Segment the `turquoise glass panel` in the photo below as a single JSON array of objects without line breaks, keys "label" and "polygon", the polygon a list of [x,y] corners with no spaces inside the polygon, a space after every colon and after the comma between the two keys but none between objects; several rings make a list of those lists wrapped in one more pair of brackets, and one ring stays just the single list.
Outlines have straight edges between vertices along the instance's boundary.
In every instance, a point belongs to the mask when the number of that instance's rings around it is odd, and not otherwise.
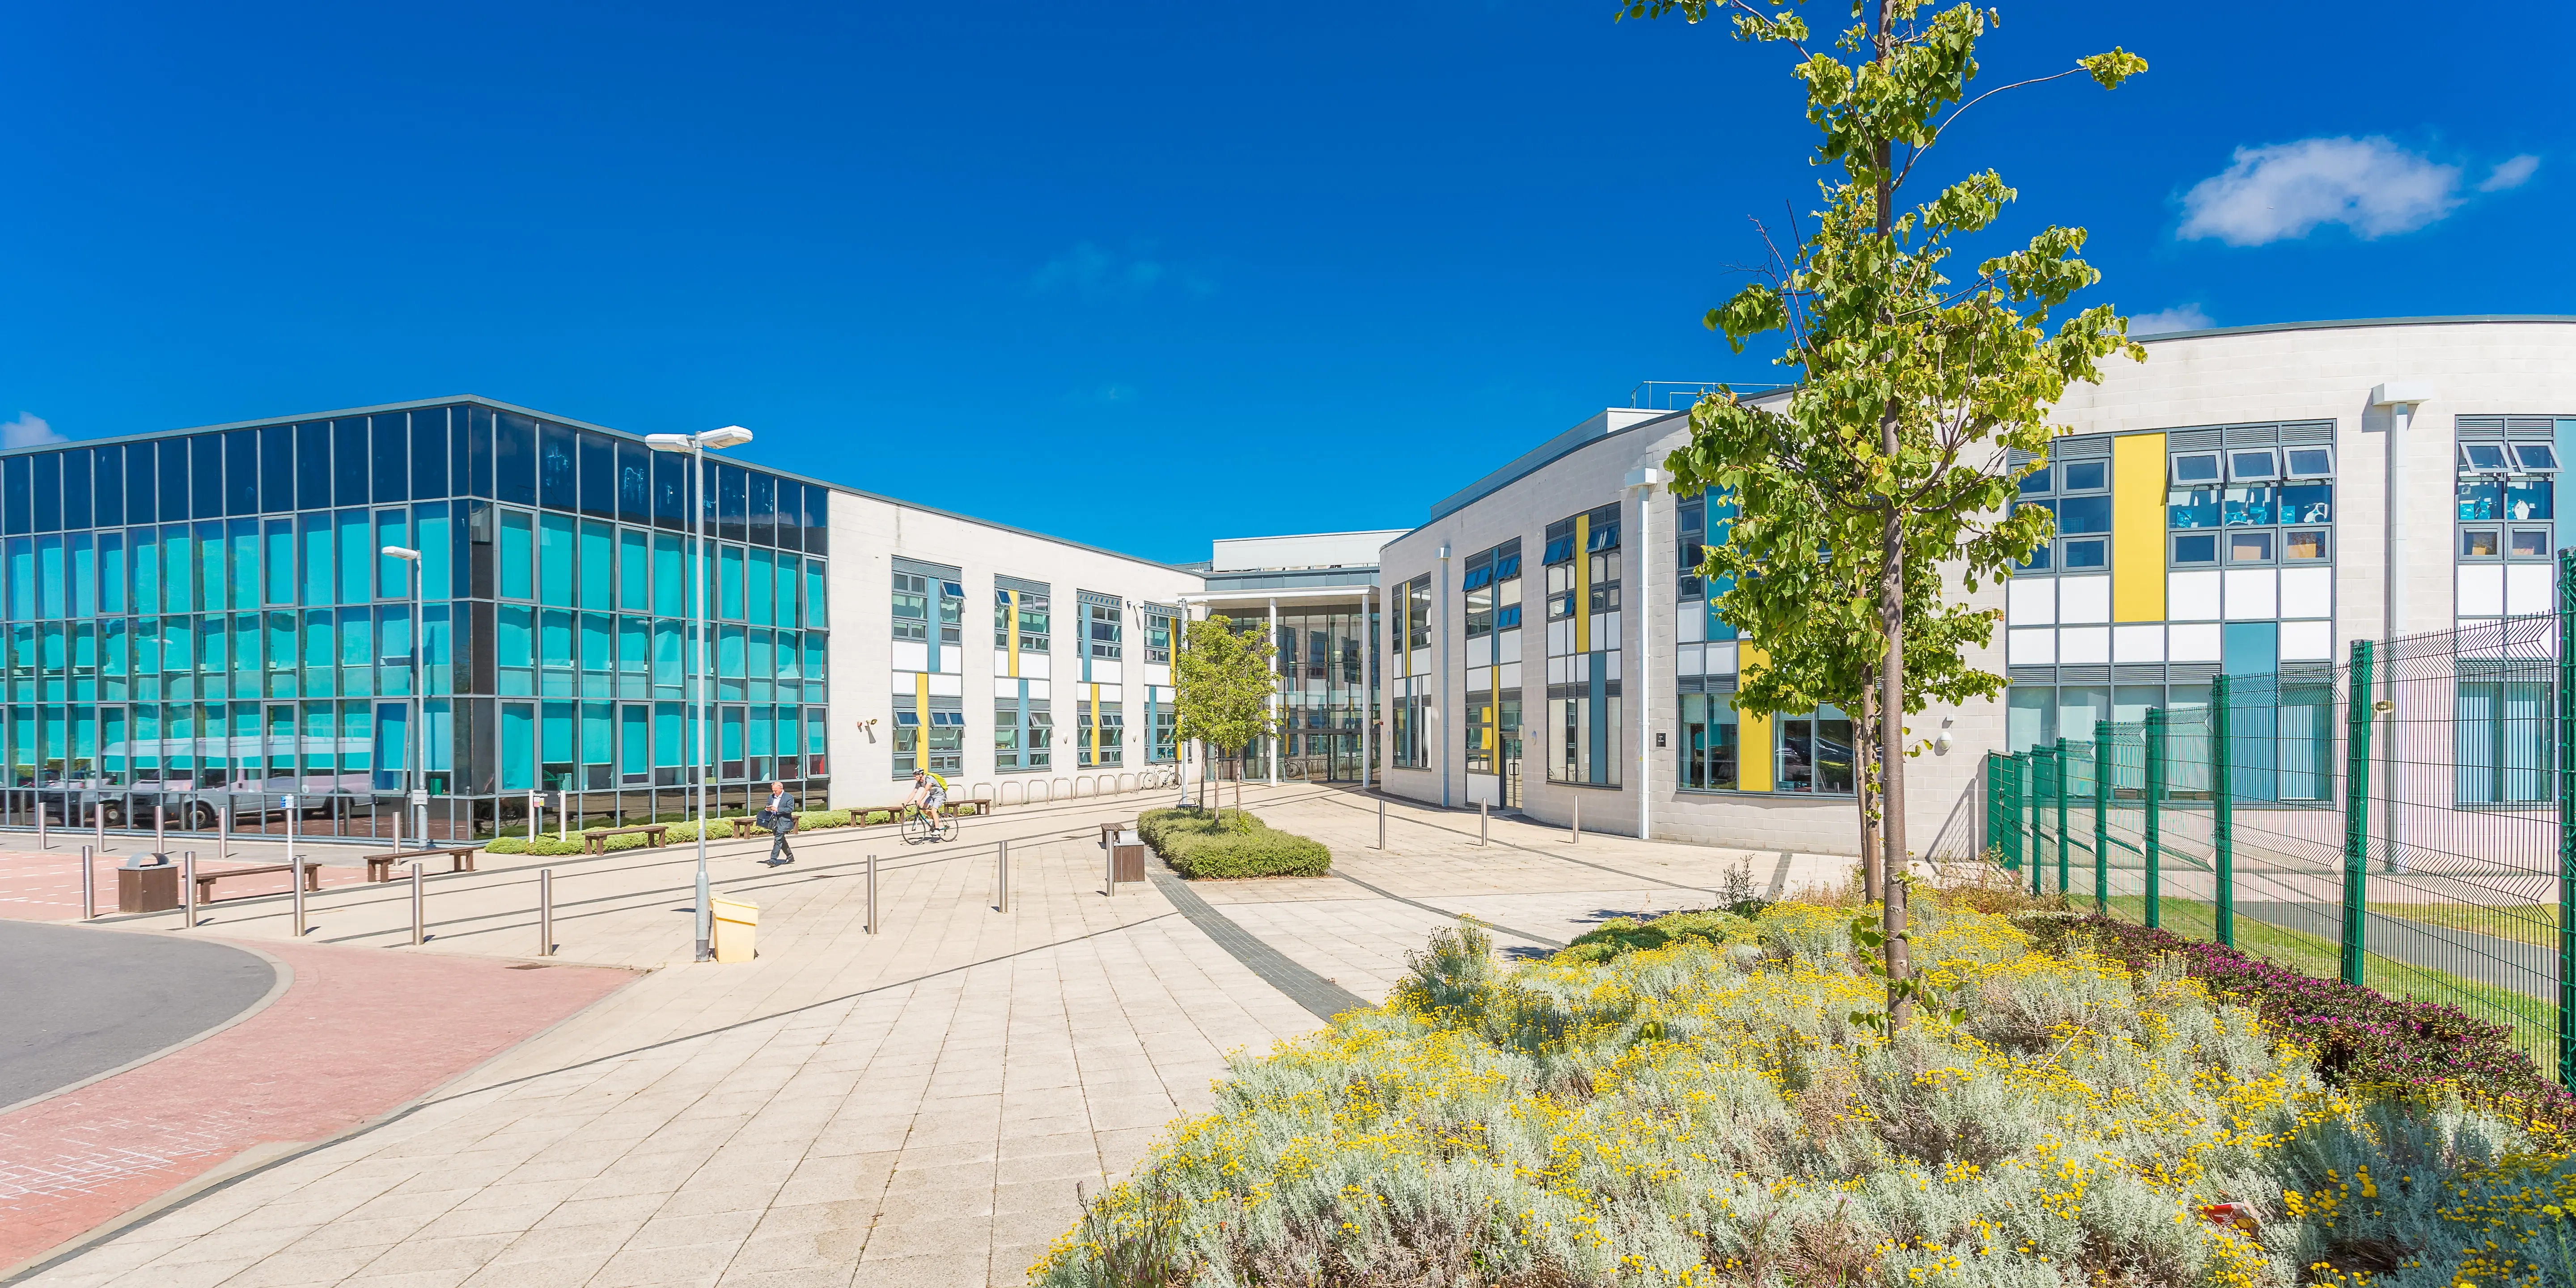
[{"label": "turquoise glass panel", "polygon": [[329,514],[299,514],[297,522],[301,538],[303,562],[299,605],[307,608],[328,606],[336,602],[331,520]]},{"label": "turquoise glass panel", "polygon": [[292,519],[268,519],[264,525],[267,605],[293,604],[297,586],[295,574],[295,545]]},{"label": "turquoise glass panel", "polygon": [[386,696],[407,696],[411,693],[413,632],[409,605],[387,605],[378,609],[378,657],[381,663],[376,693]]},{"label": "turquoise glass panel", "polygon": [[[453,772],[453,747],[452,714],[449,702],[433,700],[424,704],[424,731],[423,766],[426,774],[434,775]],[[446,785],[433,778],[430,786],[433,792],[446,790]]]},{"label": "turquoise glass panel", "polygon": [[748,621],[755,626],[770,626],[776,624],[773,612],[775,576],[775,554],[769,550],[756,548],[750,551],[746,585],[748,594]]},{"label": "turquoise glass panel", "polygon": [[618,770],[622,776],[639,776],[650,772],[649,708],[642,704],[628,704],[621,708],[620,717]]},{"label": "turquoise glass panel", "polygon": [[743,585],[744,551],[740,546],[724,545],[719,547],[717,570],[718,594],[715,601],[718,608],[717,616],[726,620],[741,620],[746,616]]},{"label": "turquoise glass panel", "polygon": [[230,606],[236,609],[255,609],[262,606],[262,579],[263,559],[260,521],[256,519],[237,519],[226,525],[231,547],[230,572],[232,591]]},{"label": "turquoise glass panel", "polygon": [[423,692],[432,695],[449,694],[453,689],[453,661],[451,645],[450,609],[447,605],[433,604],[423,608],[422,643]]},{"label": "turquoise glass panel", "polygon": [[533,516],[526,512],[506,509],[501,512],[498,554],[498,593],[501,598],[523,600],[534,598],[533,567],[534,551]]},{"label": "turquoise glass panel", "polygon": [[7,544],[8,582],[8,618],[13,621],[32,620],[35,616],[38,603],[34,548],[33,540],[21,537],[9,539]]},{"label": "turquoise glass panel", "polygon": [[652,611],[656,616],[677,617],[684,614],[687,597],[684,560],[680,538],[676,535],[656,533],[654,537],[652,560]]},{"label": "turquoise glass panel", "polygon": [[653,762],[656,767],[676,768],[683,764],[681,703],[665,701],[654,704]]},{"label": "turquoise glass panel", "polygon": [[608,610],[615,607],[615,525],[596,521],[584,521],[580,528],[580,555],[579,568],[580,606],[586,609]]},{"label": "turquoise glass panel", "polygon": [[98,616],[96,585],[96,562],[91,533],[81,533],[70,537],[68,547],[68,558],[70,570],[70,602],[69,615],[78,619],[89,619]]},{"label": "turquoise glass panel", "polygon": [[407,561],[382,555],[381,551],[388,546],[418,549],[411,538],[408,511],[398,509],[377,511],[375,518],[375,535],[377,588],[374,599],[409,599],[414,591],[411,582],[413,569]]},{"label": "turquoise glass panel", "polygon": [[604,613],[583,613],[580,622],[581,633],[580,650],[581,668],[586,671],[605,672],[614,669],[615,653],[612,615]]},{"label": "turquoise glass panel", "polygon": [[423,599],[434,600],[451,597],[453,546],[448,504],[441,502],[414,506],[414,517],[422,559],[421,570]]},{"label": "turquoise glass panel", "polygon": [[38,615],[46,619],[59,619],[65,616],[68,604],[64,541],[59,535],[37,537]]},{"label": "turquoise glass panel", "polygon": [[681,623],[668,619],[658,619],[654,622],[652,680],[656,688],[685,696],[681,691],[684,681]]},{"label": "turquoise glass panel", "polygon": [[527,791],[535,786],[534,706],[528,703],[503,703],[500,708],[499,731],[499,774],[501,789],[505,791]]},{"label": "turquoise glass panel", "polygon": [[123,775],[130,766],[126,711],[121,705],[100,708],[101,767],[110,774]]},{"label": "turquoise glass panel", "polygon": [[341,706],[340,751],[342,773],[361,773],[369,770],[371,758],[373,704],[363,702],[343,702]]},{"label": "turquoise glass panel", "polygon": [[186,525],[169,525],[161,529],[161,550],[163,557],[161,611],[167,613],[190,612],[195,608],[195,581],[194,548]]},{"label": "turquoise glass panel", "polygon": [[719,627],[717,638],[717,675],[726,678],[740,678],[746,675],[746,634],[744,628],[733,626]]},{"label": "turquoise glass panel", "polygon": [[810,629],[828,628],[829,620],[824,561],[810,558],[806,563],[806,590],[804,600],[804,626]]},{"label": "turquoise glass panel", "polygon": [[651,623],[648,619],[622,615],[618,620],[618,668],[621,673],[642,677],[649,674],[651,651]]},{"label": "turquoise glass panel", "polygon": [[190,607],[197,610],[222,611],[230,606],[228,569],[230,547],[221,523],[202,523],[195,526],[194,539],[201,575],[201,597]]},{"label": "turquoise glass panel", "polygon": [[795,627],[801,625],[797,609],[797,592],[802,560],[792,555],[780,555],[777,560],[773,578],[776,597],[775,624],[784,627]]},{"label": "turquoise glass panel", "polygon": [[733,706],[720,707],[720,753],[718,757],[719,761],[738,761],[744,757],[744,712],[741,707]]},{"label": "turquoise glass panel", "polygon": [[553,607],[573,607],[575,563],[574,520],[572,516],[548,513],[538,517],[538,599],[541,604]]},{"label": "turquoise glass panel", "polygon": [[568,762],[574,760],[573,729],[574,704],[569,702],[547,702],[542,705],[542,743],[540,759],[549,764]]},{"label": "turquoise glass panel", "polygon": [[547,668],[571,668],[574,659],[573,614],[567,611],[549,610],[540,613],[540,663]]},{"label": "turquoise glass panel", "polygon": [[614,704],[602,700],[581,703],[581,762],[587,765],[606,765],[611,763],[614,753]]},{"label": "turquoise glass panel", "polygon": [[338,602],[345,605],[372,603],[378,558],[373,548],[369,513],[362,510],[340,511],[336,516],[338,556],[340,575]]},{"label": "turquoise glass panel", "polygon": [[648,549],[648,534],[640,529],[622,528],[618,535],[619,609],[631,612],[652,612],[650,590],[652,562]]},{"label": "turquoise glass panel", "polygon": [[763,705],[755,705],[749,709],[749,754],[754,757],[765,757],[773,754],[774,718],[774,708]]},{"label": "turquoise glass panel", "polygon": [[119,614],[129,611],[128,584],[124,534],[116,532],[97,533],[97,555],[100,572],[99,595],[99,611],[104,614]]}]

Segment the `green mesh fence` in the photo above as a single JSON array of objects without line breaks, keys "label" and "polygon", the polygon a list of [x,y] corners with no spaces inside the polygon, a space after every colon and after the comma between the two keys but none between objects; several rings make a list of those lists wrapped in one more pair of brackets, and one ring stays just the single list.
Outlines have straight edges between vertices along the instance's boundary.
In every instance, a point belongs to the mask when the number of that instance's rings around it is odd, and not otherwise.
[{"label": "green mesh fence", "polygon": [[2346,663],[2312,673],[2217,677],[2206,704],[2147,710],[2143,720],[2097,723],[2091,736],[1987,758],[1986,848],[2035,893],[2062,892],[2075,906],[2237,948],[2290,968],[2452,1006],[2509,1029],[2537,1064],[2576,1086],[2576,998],[2569,965],[2576,947],[2576,655],[2576,555],[2561,555],[2559,614],[2490,621],[2376,645],[2358,641]]}]

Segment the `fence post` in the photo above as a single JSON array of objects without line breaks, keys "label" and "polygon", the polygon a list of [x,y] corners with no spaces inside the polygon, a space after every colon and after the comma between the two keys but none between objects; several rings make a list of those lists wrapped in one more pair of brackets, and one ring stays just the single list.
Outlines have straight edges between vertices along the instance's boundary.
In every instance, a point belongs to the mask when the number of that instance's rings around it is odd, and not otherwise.
[{"label": "fence post", "polygon": [[2370,745],[2373,711],[2372,687],[2373,657],[2372,640],[2353,640],[2348,686],[2347,749],[2343,891],[2340,939],[2340,974],[2345,983],[2364,984]]},{"label": "fence post", "polygon": [[2212,845],[2215,888],[2213,902],[2216,939],[2222,945],[2234,947],[2233,915],[2231,730],[2229,676],[2222,674],[2212,677],[2211,736]]},{"label": "fence post", "polygon": [[2057,741],[2055,752],[2055,799],[2058,885],[2061,897],[2069,890],[2069,840],[2067,835],[2070,767],[2070,752],[2068,740],[2061,736]]},{"label": "fence post", "polygon": [[197,924],[195,871],[195,858],[192,850],[184,853],[183,857],[181,881],[183,887],[182,918],[183,927],[193,929]]},{"label": "fence post", "polygon": [[554,942],[552,938],[552,914],[551,869],[541,869],[538,875],[539,921],[540,942],[538,956],[549,957],[554,954]]},{"label": "fence post", "polygon": [[2160,707],[2151,707],[2146,713],[2144,731],[2144,787],[2142,792],[2144,811],[2141,846],[2144,875],[2144,924],[2149,928],[2160,928],[2160,818],[2165,769],[2166,711]]},{"label": "fence post", "polygon": [[2562,551],[2559,556],[2557,603],[2557,656],[2559,856],[2558,915],[2559,944],[2557,1032],[2559,1080],[2562,1086],[2576,1086],[2576,551]]},{"label": "fence post", "polygon": [[2093,755],[2095,786],[2094,831],[2095,902],[2097,915],[2108,916],[2108,880],[2109,822],[2112,768],[2115,759],[2111,745],[2111,724],[2107,721],[2096,721]]},{"label": "fence post", "polygon": [[866,883],[865,932],[871,935],[880,934],[878,895],[878,863],[876,854],[870,852],[866,857],[865,879]]},{"label": "fence post", "polygon": [[2041,877],[2046,841],[2044,803],[2049,792],[2048,777],[2051,766],[2048,750],[2036,746],[2029,752],[2030,780],[2029,786],[2030,816],[2028,863],[2030,892],[2036,897],[2041,891]]},{"label": "fence post", "polygon": [[411,945],[420,947],[425,941],[424,912],[424,867],[419,861],[409,864],[411,927]]}]

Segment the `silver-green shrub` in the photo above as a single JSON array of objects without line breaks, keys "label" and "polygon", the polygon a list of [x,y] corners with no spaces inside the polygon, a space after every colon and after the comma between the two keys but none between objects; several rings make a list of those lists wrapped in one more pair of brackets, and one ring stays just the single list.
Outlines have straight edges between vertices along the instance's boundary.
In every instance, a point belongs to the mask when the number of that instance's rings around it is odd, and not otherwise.
[{"label": "silver-green shrub", "polygon": [[2295,1034],[2268,1030],[2250,1010],[2218,1005],[2182,973],[2040,954],[2002,919],[1923,902],[1912,928],[1915,958],[1966,1022],[1920,1019],[1889,1040],[1849,1022],[1884,986],[1854,969],[1846,910],[1782,904],[1757,918],[1758,953],[1692,933],[1595,963],[1575,955],[1505,970],[1472,924],[1436,933],[1383,1008],[1354,1012],[1266,1057],[1238,1056],[1211,1113],[1179,1121],[1129,1180],[1104,1192],[1031,1276],[1051,1288],[1127,1285],[1748,1285],[1754,1288],[2111,1285],[2568,1288],[2576,1273],[2552,1252],[2576,1203],[2576,1167],[2562,1141],[2446,1100],[2355,1100],[2320,1083]]}]

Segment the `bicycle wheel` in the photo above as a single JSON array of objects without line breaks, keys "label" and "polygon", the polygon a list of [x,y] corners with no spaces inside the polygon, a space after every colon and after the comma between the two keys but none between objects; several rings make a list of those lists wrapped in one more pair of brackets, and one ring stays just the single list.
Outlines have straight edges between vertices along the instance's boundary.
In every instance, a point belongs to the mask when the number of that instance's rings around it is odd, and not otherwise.
[{"label": "bicycle wheel", "polygon": [[944,814],[938,822],[937,836],[940,841],[954,841],[958,832],[958,820],[954,814]]}]

